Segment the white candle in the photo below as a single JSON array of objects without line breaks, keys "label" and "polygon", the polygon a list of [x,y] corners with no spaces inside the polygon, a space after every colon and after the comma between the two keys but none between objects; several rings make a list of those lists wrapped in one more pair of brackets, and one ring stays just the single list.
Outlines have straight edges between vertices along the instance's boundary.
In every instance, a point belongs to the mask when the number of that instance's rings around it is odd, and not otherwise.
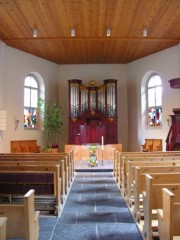
[{"label": "white candle", "polygon": [[104,150],[104,137],[102,135],[102,150]]}]

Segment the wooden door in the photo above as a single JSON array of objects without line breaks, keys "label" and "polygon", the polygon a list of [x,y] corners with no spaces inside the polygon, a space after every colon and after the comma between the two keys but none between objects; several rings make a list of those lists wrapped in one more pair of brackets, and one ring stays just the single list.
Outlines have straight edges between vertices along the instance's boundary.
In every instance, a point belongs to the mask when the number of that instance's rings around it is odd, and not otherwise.
[{"label": "wooden door", "polygon": [[81,125],[80,128],[80,144],[96,143],[101,144],[102,135],[103,137],[104,135],[104,128],[105,130],[104,126],[95,126],[85,125]]}]

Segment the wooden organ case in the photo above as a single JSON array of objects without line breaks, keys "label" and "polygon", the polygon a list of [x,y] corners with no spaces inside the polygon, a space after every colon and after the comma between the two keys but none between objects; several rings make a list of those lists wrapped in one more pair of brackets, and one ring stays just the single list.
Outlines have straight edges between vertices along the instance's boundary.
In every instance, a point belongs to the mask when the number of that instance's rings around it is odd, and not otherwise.
[{"label": "wooden organ case", "polygon": [[104,80],[104,84],[100,87],[96,86],[95,82],[92,80],[89,86],[85,86],[82,84],[82,80],[74,79],[69,80],[69,144],[74,144],[81,145],[91,143],[97,143],[101,144],[102,135],[104,138],[104,144],[118,144],[118,132],[117,109],[117,80],[111,79]]}]

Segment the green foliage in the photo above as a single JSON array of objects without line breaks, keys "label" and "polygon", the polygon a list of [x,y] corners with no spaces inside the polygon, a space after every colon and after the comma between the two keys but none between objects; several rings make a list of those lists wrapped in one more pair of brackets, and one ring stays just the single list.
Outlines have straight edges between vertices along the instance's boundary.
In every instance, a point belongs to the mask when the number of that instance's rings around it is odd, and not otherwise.
[{"label": "green foliage", "polygon": [[89,153],[91,154],[96,152],[94,151],[98,148],[94,145],[93,145],[89,148]]},{"label": "green foliage", "polygon": [[62,131],[63,123],[63,119],[64,113],[62,109],[57,103],[58,102],[54,101],[50,103],[48,103],[41,99],[38,100],[40,110],[44,115],[44,117],[43,124],[47,139],[47,145],[51,146],[52,145],[57,144],[55,145],[59,144],[59,139]]},{"label": "green foliage", "polygon": [[89,149],[89,166],[97,166],[98,164],[96,153],[96,151],[97,147],[94,145],[92,145]]}]

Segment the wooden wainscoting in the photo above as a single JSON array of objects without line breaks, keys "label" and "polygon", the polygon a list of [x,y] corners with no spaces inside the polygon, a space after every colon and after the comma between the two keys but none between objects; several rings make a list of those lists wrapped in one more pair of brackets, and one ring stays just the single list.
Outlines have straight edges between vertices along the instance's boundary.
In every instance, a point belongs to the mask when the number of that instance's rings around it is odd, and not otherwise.
[{"label": "wooden wainscoting", "polygon": [[[88,160],[89,158],[89,150],[90,146],[89,144],[87,145],[65,145],[65,152],[70,152],[68,151],[74,150],[74,160]],[[113,160],[114,158],[114,150],[116,150],[120,152],[122,152],[122,144],[106,144],[108,145],[104,145],[103,155],[103,159],[108,160]],[[102,158],[102,147],[101,145],[97,145],[96,153],[97,157],[97,160],[101,160]],[[92,143],[91,145],[93,145]]]}]

